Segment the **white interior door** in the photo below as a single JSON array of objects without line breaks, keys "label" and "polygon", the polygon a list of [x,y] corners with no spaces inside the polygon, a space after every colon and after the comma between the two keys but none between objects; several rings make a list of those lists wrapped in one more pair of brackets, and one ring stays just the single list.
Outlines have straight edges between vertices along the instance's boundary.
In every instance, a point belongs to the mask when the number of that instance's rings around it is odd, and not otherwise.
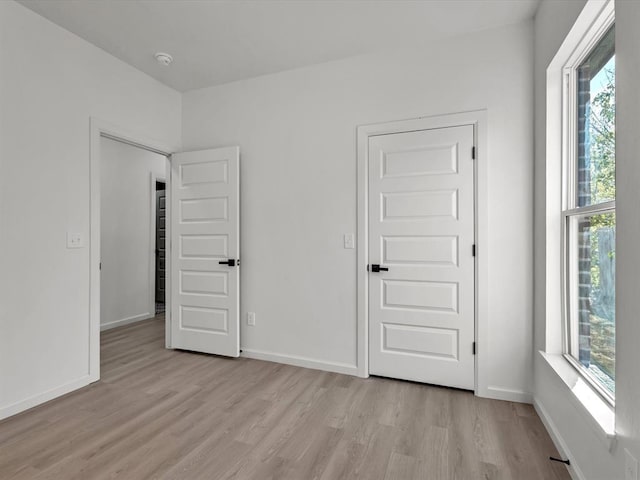
[{"label": "white interior door", "polygon": [[468,389],[474,389],[474,203],[473,126],[469,125],[369,137],[369,349],[371,374]]},{"label": "white interior door", "polygon": [[170,222],[171,221],[171,342],[173,348],[237,357],[239,353],[239,147],[231,147],[173,154],[171,160]]}]

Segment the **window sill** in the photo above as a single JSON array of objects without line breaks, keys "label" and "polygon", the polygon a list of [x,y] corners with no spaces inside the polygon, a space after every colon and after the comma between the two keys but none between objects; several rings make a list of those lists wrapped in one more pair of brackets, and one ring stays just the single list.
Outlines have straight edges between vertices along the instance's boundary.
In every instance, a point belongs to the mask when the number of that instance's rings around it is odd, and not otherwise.
[{"label": "window sill", "polygon": [[615,431],[615,409],[605,401],[562,355],[556,354],[550,354],[540,351],[542,357],[568,388],[571,393],[570,397],[577,408],[583,415],[592,429],[611,451],[616,438]]}]

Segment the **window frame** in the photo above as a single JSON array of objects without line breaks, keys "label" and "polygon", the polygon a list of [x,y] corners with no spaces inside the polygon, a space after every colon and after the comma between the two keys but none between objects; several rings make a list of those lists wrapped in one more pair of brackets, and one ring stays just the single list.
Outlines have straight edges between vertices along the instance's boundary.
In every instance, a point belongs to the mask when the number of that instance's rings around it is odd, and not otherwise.
[{"label": "window frame", "polygon": [[591,53],[615,22],[615,14],[612,1],[608,6],[598,17],[584,35],[562,68],[562,114],[561,123],[562,129],[561,174],[562,182],[560,222],[561,252],[561,288],[562,348],[563,356],[609,405],[615,406],[615,396],[604,387],[597,378],[572,355],[578,348],[578,335],[571,336],[576,329],[577,314],[573,313],[577,305],[578,268],[577,261],[578,256],[570,234],[571,219],[581,216],[616,212],[616,200],[581,207],[577,206],[578,131],[577,68]]}]

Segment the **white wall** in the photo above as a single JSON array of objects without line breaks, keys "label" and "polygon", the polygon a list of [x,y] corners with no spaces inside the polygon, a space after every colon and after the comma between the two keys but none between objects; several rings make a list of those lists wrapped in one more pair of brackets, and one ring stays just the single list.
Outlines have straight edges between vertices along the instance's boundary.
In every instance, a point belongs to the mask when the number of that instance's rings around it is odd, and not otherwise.
[{"label": "white wall", "polygon": [[165,178],[166,166],[166,157],[158,154],[106,138],[101,138],[100,166],[101,220],[101,274],[100,321],[102,329],[111,328],[155,315],[155,290],[150,278],[150,271],[155,271],[155,257],[150,257],[150,252],[155,250],[155,232],[151,232],[152,216],[156,213],[151,207],[151,195],[155,196],[155,185],[152,191],[151,178],[152,173],[158,178]]},{"label": "white wall", "polygon": [[[0,418],[85,384],[88,380],[89,275],[89,118],[94,116],[168,144],[179,145],[181,98],[179,94],[14,2],[1,1],[0,6],[0,270],[0,395]],[[66,231],[80,232],[84,235],[85,248],[66,249]]]},{"label": "white wall", "polygon": [[[637,159],[640,143],[637,128],[637,119],[640,115],[640,95],[636,84],[640,74],[640,58],[638,54],[640,35],[637,26],[640,21],[640,2],[616,1],[617,153],[617,227],[616,330],[616,428],[617,440],[610,449],[576,405],[568,388],[540,356],[536,355],[535,368],[535,396],[555,428],[554,433],[566,446],[572,462],[582,473],[585,479],[596,480],[624,479],[624,449],[628,448],[640,460],[640,352],[637,346],[640,333],[637,310],[638,276],[640,269],[640,252],[637,247],[640,234],[638,215],[640,168]],[[585,4],[583,0],[568,2],[544,0],[535,18],[536,140],[535,167],[536,171],[535,258],[535,351],[544,349],[546,341],[545,294],[545,207],[546,169],[545,124],[546,69]]]},{"label": "white wall", "polygon": [[[527,23],[442,42],[418,49],[364,56],[295,70],[186,93],[183,97],[183,143],[185,150],[227,145],[241,146],[241,280],[242,350],[285,361],[301,358],[329,368],[345,369],[356,365],[356,250],[343,250],[343,233],[356,232],[356,125],[488,108],[489,244],[481,254],[488,256],[490,335],[486,344],[478,346],[488,352],[489,360],[485,374],[493,395],[526,400],[531,391],[532,301],[532,194],[533,190],[532,133],[533,52],[532,25]],[[246,327],[245,316],[248,310],[257,313],[256,327]]]}]

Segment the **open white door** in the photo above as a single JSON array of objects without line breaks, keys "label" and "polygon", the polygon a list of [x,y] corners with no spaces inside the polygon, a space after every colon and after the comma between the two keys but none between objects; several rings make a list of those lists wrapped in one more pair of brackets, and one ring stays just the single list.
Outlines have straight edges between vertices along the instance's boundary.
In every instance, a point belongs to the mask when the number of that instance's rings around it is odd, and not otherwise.
[{"label": "open white door", "polygon": [[239,147],[230,147],[173,154],[171,160],[170,202],[171,236],[171,342],[173,348],[235,357],[239,356]]}]

